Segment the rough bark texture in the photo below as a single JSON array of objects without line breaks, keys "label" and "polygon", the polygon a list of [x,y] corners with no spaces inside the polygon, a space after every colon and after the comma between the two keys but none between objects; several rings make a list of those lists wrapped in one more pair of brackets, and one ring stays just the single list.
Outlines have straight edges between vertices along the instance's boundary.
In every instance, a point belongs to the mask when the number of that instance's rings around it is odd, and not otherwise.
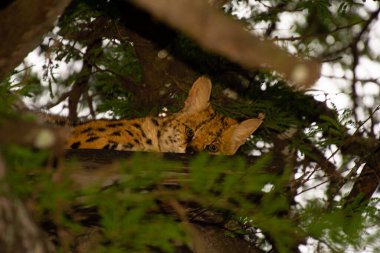
[{"label": "rough bark texture", "polygon": [[[33,253],[37,252],[42,253],[54,252],[54,247],[47,239],[47,237],[39,228],[32,219],[22,202],[12,196],[12,194],[7,193],[3,193],[0,197],[0,227],[1,231],[0,240],[0,248],[2,253],[16,253],[14,252]],[[4,188],[5,184],[1,186]]]},{"label": "rough bark texture", "polygon": [[218,227],[215,227],[203,224],[192,224],[193,234],[192,233],[194,244],[194,253],[229,253],[233,252],[238,253],[262,253],[262,251],[249,244],[241,238],[233,238],[226,235],[222,228]]},{"label": "rough bark texture", "polygon": [[368,202],[372,196],[376,191],[380,183],[380,141],[377,145],[372,152],[369,152],[366,160],[366,163],[357,179],[356,179],[352,189],[347,198],[347,203],[345,204],[350,204],[354,201],[356,197],[361,196],[362,198],[360,203],[368,204]]},{"label": "rough bark texture", "polygon": [[47,33],[59,16],[64,10],[71,0],[62,0],[58,1],[54,0],[38,0],[31,2],[28,0],[16,0],[6,6],[4,9],[0,10],[1,23],[0,30],[0,80],[3,80],[5,76],[9,74],[25,58],[28,53],[38,46],[38,45],[42,40],[43,35]]}]

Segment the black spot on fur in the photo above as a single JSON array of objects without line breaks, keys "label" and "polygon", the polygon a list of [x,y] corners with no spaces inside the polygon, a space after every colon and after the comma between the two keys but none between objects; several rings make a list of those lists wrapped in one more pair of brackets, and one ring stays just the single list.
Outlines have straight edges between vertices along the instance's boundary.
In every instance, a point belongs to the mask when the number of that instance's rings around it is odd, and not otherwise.
[{"label": "black spot on fur", "polygon": [[113,136],[121,136],[121,135],[120,131],[116,131],[111,134]]},{"label": "black spot on fur", "polygon": [[159,129],[157,132],[157,138],[160,138],[161,134],[161,131]]},{"label": "black spot on fur", "polygon": [[127,143],[123,145],[123,148],[127,149],[131,149],[135,146],[131,143]]},{"label": "black spot on fur", "polygon": [[228,119],[226,117],[222,116],[222,124],[224,128],[228,126]]},{"label": "black spot on fur", "polygon": [[151,120],[155,126],[159,126],[159,122],[154,118],[151,118]]},{"label": "black spot on fur", "polygon": [[142,128],[140,124],[136,123],[134,123],[133,126],[137,128],[138,130],[139,128],[139,132],[140,131],[143,138],[146,138],[146,135]]},{"label": "black spot on fur", "polygon": [[123,126],[123,123],[122,122],[119,122],[115,123],[110,123],[105,126],[110,127],[112,127],[110,128],[121,126]]},{"label": "black spot on fur", "polygon": [[171,144],[173,144],[177,142],[177,141],[173,136],[169,136],[169,140]]},{"label": "black spot on fur", "polygon": [[133,126],[139,129],[141,129],[141,125],[138,123],[133,123]]},{"label": "black spot on fur", "polygon": [[70,149],[75,149],[79,148],[79,147],[81,143],[78,141],[79,142],[74,142],[73,145],[72,143],[70,147],[72,148]]},{"label": "black spot on fur", "polygon": [[119,143],[114,142],[110,142],[110,148],[111,150],[115,150],[117,148],[118,144]]},{"label": "black spot on fur", "polygon": [[138,144],[140,143],[138,139],[135,138],[134,141],[137,145]]},{"label": "black spot on fur", "polygon": [[146,144],[151,145],[152,145],[152,140],[151,139],[147,139],[146,142]]},{"label": "black spot on fur", "polygon": [[81,131],[80,133],[82,134],[90,132],[92,129],[90,126],[89,128],[87,128]]},{"label": "black spot on fur", "polygon": [[107,129],[104,128],[97,128],[98,131],[103,132]]},{"label": "black spot on fur", "polygon": [[95,136],[93,137],[88,138],[85,142],[92,142],[100,138],[100,137]]},{"label": "black spot on fur", "polygon": [[212,120],[218,115],[214,113],[212,114],[206,119],[198,124],[196,129],[199,129],[200,128],[204,125],[212,121]]},{"label": "black spot on fur", "polygon": [[126,131],[132,138],[134,136],[132,132],[130,130],[126,130]]},{"label": "black spot on fur", "polygon": [[104,149],[115,150],[117,148],[118,144],[118,143],[113,141],[109,141],[103,148]]}]

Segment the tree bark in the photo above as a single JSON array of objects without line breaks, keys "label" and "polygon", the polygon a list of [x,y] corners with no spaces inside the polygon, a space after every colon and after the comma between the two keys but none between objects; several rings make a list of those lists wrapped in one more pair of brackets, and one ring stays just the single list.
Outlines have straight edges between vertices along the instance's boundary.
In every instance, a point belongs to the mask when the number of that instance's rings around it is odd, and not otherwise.
[{"label": "tree bark", "polygon": [[20,64],[27,54],[37,47],[42,40],[44,34],[46,34],[53,25],[57,18],[64,10],[71,0],[37,0],[32,2],[28,0],[16,0],[5,6],[0,12],[1,21],[0,32],[0,80],[2,80],[16,67]]},{"label": "tree bark", "polygon": [[296,86],[302,88],[306,88],[311,87],[320,76],[320,72],[321,64],[314,60],[306,60],[293,56],[270,41],[254,36],[246,30],[242,24],[214,8],[205,1],[181,0],[158,0],[154,1],[146,0],[133,0],[132,2],[136,5],[147,11],[157,18],[175,28],[180,30],[196,41],[201,47],[212,52],[223,55],[235,62],[249,69],[269,68],[279,73]]},{"label": "tree bark", "polygon": [[0,157],[0,189],[1,193],[0,198],[0,251],[3,253],[13,253],[17,252],[28,253],[49,253],[54,251],[54,247],[44,234],[35,223],[29,214],[22,202],[11,193],[9,185],[3,180],[6,172],[6,168],[1,156]]},{"label": "tree bark", "polygon": [[[366,163],[363,168],[359,176],[355,180],[354,184],[346,200],[346,205],[352,204],[353,202],[362,204],[366,205],[378,187],[380,183],[380,141],[377,145],[373,150],[374,151],[367,153],[369,154],[366,160]],[[357,196],[361,198],[359,202],[354,202],[357,200]]]}]

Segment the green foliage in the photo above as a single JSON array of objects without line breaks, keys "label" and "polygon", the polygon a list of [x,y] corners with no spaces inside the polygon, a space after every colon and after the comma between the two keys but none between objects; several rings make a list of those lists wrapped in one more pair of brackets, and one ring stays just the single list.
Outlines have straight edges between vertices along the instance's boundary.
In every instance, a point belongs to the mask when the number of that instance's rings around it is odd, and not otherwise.
[{"label": "green foliage", "polygon": [[59,180],[53,180],[53,172],[52,168],[44,168],[51,157],[49,151],[38,151],[18,146],[12,145],[1,149],[5,159],[5,163],[8,169],[6,175],[5,181],[11,186],[12,192],[23,200],[35,201],[34,212],[35,218],[41,222],[46,221],[47,215],[55,221],[57,225],[64,226],[70,228],[73,232],[77,233],[81,231],[80,225],[68,219],[67,214],[68,208],[77,196],[77,192],[72,191],[71,181],[67,178],[62,178]]},{"label": "green foliage", "polygon": [[[99,59],[94,64],[98,66],[102,66],[102,69],[98,69],[94,74],[93,79],[90,84],[94,93],[99,95],[95,97],[97,104],[97,110],[100,112],[105,112],[110,111],[112,117],[122,117],[143,116],[144,111],[140,109],[131,107],[133,99],[132,95],[125,86],[135,85],[135,83],[129,83],[125,80],[132,80],[137,83],[139,83],[141,79],[141,70],[135,56],[131,44],[123,45],[110,41],[108,45],[103,48],[103,56]],[[139,87],[133,87],[134,90]]]},{"label": "green foliage", "polygon": [[[328,210],[326,208],[322,202],[316,200],[314,201],[309,201],[304,209],[300,210],[299,214],[300,214],[299,218],[301,222],[301,225],[307,234],[324,242],[325,243],[336,252],[344,252],[348,244],[356,250],[360,250],[367,243],[373,240],[373,236],[364,235],[370,231],[365,232],[365,229],[377,223],[379,210],[371,206],[362,206],[350,211],[350,207],[344,210],[338,205]],[[366,216],[362,214],[366,212]]]},{"label": "green foliage", "polygon": [[[202,155],[193,160],[190,166],[191,179],[189,191],[192,195],[186,196],[192,201],[197,201],[204,206],[209,206],[227,214],[233,214],[236,220],[240,217],[247,217],[251,227],[258,227],[274,240],[280,252],[289,252],[289,248],[297,243],[297,238],[296,234],[300,231],[289,217],[278,218],[276,214],[289,211],[289,204],[285,197],[282,195],[284,178],[271,175],[265,172],[265,168],[269,165],[272,159],[271,155],[268,154],[263,156],[250,166],[247,166],[241,159],[228,159],[225,157],[215,157],[211,158],[206,155]],[[264,189],[270,183],[272,189],[265,193]],[[200,194],[203,199],[198,199]]]},{"label": "green foliage", "polygon": [[169,216],[161,214],[158,202],[162,194],[156,191],[156,187],[161,183],[166,169],[170,169],[173,165],[172,163],[165,163],[154,156],[150,156],[136,155],[126,163],[120,165],[120,172],[124,175],[118,183],[111,185],[104,189],[96,185],[91,186],[87,189],[82,190],[81,196],[85,200],[81,205],[88,206],[96,206],[101,217],[100,224],[102,228],[103,241],[107,241],[108,243],[97,248],[96,252],[150,252],[150,249],[159,249],[164,252],[173,252],[172,243],[174,241],[179,243],[185,240],[184,234],[179,225]]},{"label": "green foliage", "polygon": [[144,252],[152,248],[160,249],[164,252],[173,252],[173,242],[184,242],[185,236],[179,225],[170,216],[160,213],[160,208],[157,201],[161,199],[165,200],[165,192],[155,191],[157,186],[162,182],[163,176],[174,164],[165,162],[153,156],[149,159],[145,156],[136,156],[125,164],[120,166],[120,172],[129,173],[120,182],[103,189],[96,184],[83,189],[73,187],[73,183],[67,176],[73,170],[68,166],[58,181],[54,180],[54,172],[51,168],[41,169],[48,159],[48,151],[34,151],[16,146],[11,146],[2,149],[6,163],[9,169],[6,180],[12,188],[13,192],[23,199],[28,199],[34,201],[35,214],[41,222],[50,219],[59,227],[64,227],[74,234],[78,235],[87,229],[83,225],[72,220],[67,216],[71,209],[76,205],[87,207],[92,207],[96,206],[101,217],[100,224],[102,228],[102,242],[108,241],[106,245],[95,245],[98,252],[117,252],[121,251]]},{"label": "green foliage", "polygon": [[[291,252],[307,238],[313,238],[333,252],[342,252],[351,247],[359,251],[366,242],[376,250],[378,246],[379,222],[378,199],[372,199],[372,205],[349,211],[339,201],[310,200],[300,203],[292,195],[294,174],[301,165],[313,170],[327,178],[317,165],[313,147],[324,153],[334,146],[341,147],[347,135],[347,129],[357,128],[352,116],[356,109],[339,112],[334,106],[328,110],[312,97],[291,88],[268,71],[250,71],[242,69],[222,57],[205,52],[183,34],[173,36],[165,47],[198,74],[208,74],[214,81],[212,104],[217,111],[237,119],[255,118],[260,113],[265,113],[264,123],[246,145],[245,151],[258,150],[262,156],[249,166],[242,158],[198,156],[191,160],[187,175],[183,175],[180,163],[167,162],[155,155],[139,154],[117,165],[122,177],[115,183],[105,186],[100,182],[80,190],[67,176],[79,165],[67,166],[57,180],[54,170],[45,166],[51,157],[47,151],[39,151],[13,146],[0,148],[8,167],[6,180],[17,197],[35,202],[35,216],[41,223],[48,219],[75,235],[85,234],[88,228],[71,216],[77,208],[95,208],[100,217],[97,223],[100,238],[95,252],[175,252],[173,245],[188,244],[187,235],[176,216],[167,212],[173,199],[181,203],[190,203],[202,210],[210,210],[219,214],[225,219],[227,233],[232,236],[249,235],[253,242],[267,251]],[[120,29],[118,21],[123,17],[121,1],[87,0],[75,0],[58,22],[60,30],[49,35],[51,39],[40,48],[47,57],[42,80],[27,70],[16,73],[15,81],[5,80],[0,84],[0,124],[10,116],[17,116],[13,107],[21,96],[36,100],[49,94],[51,98],[58,99],[76,84],[80,83],[86,87],[80,102],[82,109],[93,105],[95,114],[107,112],[111,118],[145,116],[148,110],[140,106],[133,92],[141,91],[144,74],[129,38]],[[250,8],[251,16],[243,20],[251,30],[269,37],[301,56],[315,56],[334,62],[344,71],[352,69],[353,55],[344,54],[352,49],[353,40],[364,23],[363,13],[368,14],[362,7],[360,2],[351,0],[339,1],[318,0],[314,1],[255,1],[256,5],[248,5],[253,1],[239,0],[239,4],[244,4]],[[272,137],[282,134],[292,126],[300,132],[290,140],[289,146],[295,153],[296,167],[286,167],[279,173],[268,172],[279,159],[270,152],[275,144]],[[277,27],[284,13],[301,14],[290,29],[289,38],[277,38]],[[73,61],[82,62],[84,67],[79,73],[74,72],[65,79],[55,74],[59,66]],[[221,102],[222,92],[225,87],[235,88],[241,99]],[[365,42],[362,47],[357,47],[357,53],[371,59],[376,57]],[[163,182],[172,176],[178,180],[178,188],[172,189],[166,188]],[[268,25],[262,32],[251,28],[258,24]],[[343,169],[354,157],[343,157]],[[184,91],[173,95],[185,99]],[[257,236],[252,230],[262,232],[262,237]],[[306,183],[320,180],[311,178]],[[227,11],[234,11],[231,5]],[[158,107],[164,104],[152,105]]]},{"label": "green foliage", "polygon": [[73,2],[66,11],[64,15],[60,18],[59,23],[63,33],[74,33],[83,32],[85,25],[77,25],[83,22],[83,24],[93,21],[91,20],[100,16],[104,13],[95,7],[100,4],[99,3],[104,1],[92,1],[93,4],[91,4],[91,1],[73,1]]},{"label": "green foliage", "polygon": [[[15,81],[11,81],[11,75],[6,79],[1,81],[0,84],[0,122],[2,117],[7,116],[18,116],[14,111],[13,106],[23,97],[29,97],[29,98],[33,97],[37,94],[40,94],[42,90],[40,83],[36,76],[32,76],[27,82],[17,82],[19,78],[15,78]],[[17,74],[17,72],[14,73]]]},{"label": "green foliage", "polygon": [[29,195],[33,193],[35,180],[34,179],[33,174],[37,172],[42,164],[47,160],[48,156],[48,152],[34,152],[28,149],[17,146],[10,146],[6,148],[2,148],[1,150],[4,155],[6,164],[11,168],[12,173],[7,173],[7,181],[14,182],[16,183],[11,184],[15,193],[24,198],[28,197]]},{"label": "green foliage", "polygon": [[20,96],[22,97],[22,96],[30,98],[34,98],[40,95],[44,90],[44,89],[41,85],[40,79],[37,76],[33,75],[32,76],[25,80],[26,81],[12,83],[10,90],[11,90],[16,93]]},{"label": "green foliage", "polygon": [[[11,86],[9,78],[8,80],[4,80],[4,81],[0,83],[0,116],[5,116],[12,114],[13,114],[13,111],[12,106],[16,101],[16,96],[11,94],[10,91]],[[1,117],[0,118],[0,123],[1,121]]]},{"label": "green foliage", "polygon": [[[275,159],[269,154],[263,155],[250,165],[238,157],[234,158],[201,154],[190,161],[188,175],[182,173],[182,166],[178,163],[164,160],[155,154],[136,154],[130,159],[114,166],[118,168],[119,179],[112,184],[106,178],[88,185],[84,188],[77,188],[67,175],[75,171],[76,164],[69,164],[61,173],[58,181],[54,180],[55,174],[53,169],[43,168],[50,155],[45,151],[35,151],[15,146],[10,146],[2,149],[8,170],[6,181],[12,186],[12,191],[23,199],[30,199],[34,202],[37,219],[44,221],[49,218],[59,227],[64,227],[73,234],[79,235],[89,228],[66,215],[76,206],[95,207],[100,217],[100,239],[94,252],[154,252],[158,250],[162,252],[175,252],[173,245],[186,244],[188,239],[185,231],[175,216],[164,211],[173,208],[170,204],[173,200],[183,203],[191,203],[201,208],[215,210],[224,217],[230,235],[245,234],[250,235],[258,245],[261,241],[248,228],[258,228],[265,233],[265,238],[270,238],[280,253],[290,252],[304,235],[320,240],[337,251],[345,249],[349,245],[360,249],[363,229],[378,221],[378,210],[370,206],[350,212],[341,209],[339,205],[329,209],[320,201],[310,201],[303,207],[299,206],[294,211],[284,193],[291,172],[276,176],[265,171]],[[178,186],[174,189],[166,188],[165,179],[176,177]],[[374,237],[366,237],[370,241]],[[101,170],[115,169],[112,167]],[[106,187],[104,181],[109,182]]]},{"label": "green foliage", "polygon": [[[50,38],[45,44],[41,45],[41,52],[47,55],[46,63],[43,67],[43,82],[28,78],[21,85],[30,89],[34,86],[33,95],[35,100],[45,95],[47,90],[51,97],[57,100],[76,84],[86,86],[83,97],[79,102],[82,110],[91,107],[95,114],[106,112],[112,117],[132,117],[141,116],[145,112],[139,108],[133,98],[131,90],[139,89],[142,74],[139,63],[136,59],[133,46],[129,43],[127,38],[118,31],[116,21],[110,18],[118,19],[119,12],[118,3],[112,4],[100,0],[98,1],[73,1],[59,21],[59,32],[49,34]],[[69,69],[79,63],[83,63],[83,68],[79,73],[73,72],[66,80],[56,74],[58,67],[67,65]],[[31,87],[30,83],[36,84]],[[40,90],[36,90],[38,85]]]}]

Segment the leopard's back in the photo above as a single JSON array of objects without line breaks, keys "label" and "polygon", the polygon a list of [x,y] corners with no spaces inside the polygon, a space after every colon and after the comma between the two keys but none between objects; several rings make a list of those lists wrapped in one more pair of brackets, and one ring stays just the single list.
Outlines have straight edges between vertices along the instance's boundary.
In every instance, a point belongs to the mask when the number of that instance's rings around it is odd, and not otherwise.
[{"label": "leopard's back", "polygon": [[232,155],[261,124],[264,118],[263,114],[255,119],[249,119],[239,123],[234,119],[227,117],[215,112],[210,104],[211,86],[211,81],[205,77],[200,77],[195,81],[183,108],[181,111],[165,117],[149,117],[134,119],[112,120],[94,120],[74,127],[71,135],[67,141],[66,148],[77,149],[105,149],[139,151],[167,152],[184,153],[187,151],[197,151],[207,150],[212,153]]},{"label": "leopard's back", "polygon": [[79,125],[73,128],[71,136],[67,141],[66,147],[73,149],[105,149],[120,150],[143,151],[159,151],[157,137],[157,123],[155,118],[147,117],[145,118],[114,120],[96,120],[87,122]]}]

